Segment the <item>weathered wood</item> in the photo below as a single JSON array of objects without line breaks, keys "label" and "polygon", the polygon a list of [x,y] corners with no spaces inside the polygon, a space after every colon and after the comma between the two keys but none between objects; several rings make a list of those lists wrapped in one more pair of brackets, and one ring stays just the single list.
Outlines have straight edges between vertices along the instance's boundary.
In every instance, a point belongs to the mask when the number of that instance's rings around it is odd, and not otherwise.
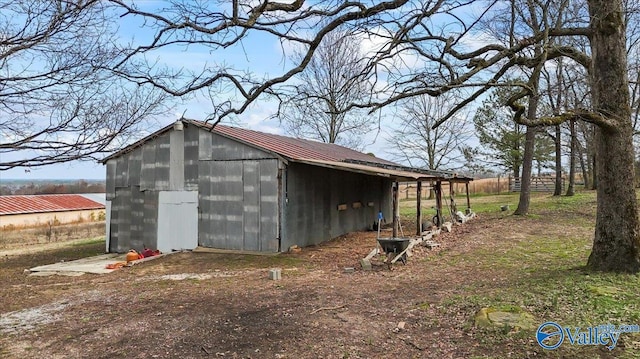
[{"label": "weathered wood", "polygon": [[363,259],[369,260],[373,258],[373,257],[379,253],[379,248],[375,248]]},{"label": "weathered wood", "polygon": [[[471,206],[470,205],[469,184],[469,182],[465,182],[466,192],[467,210],[470,210]],[[500,177],[498,177],[498,191],[500,191],[500,182],[499,184]]]},{"label": "weathered wood", "polygon": [[393,206],[392,223],[393,224],[392,235],[393,238],[397,238],[398,233],[398,214],[397,216],[398,208],[398,202],[399,198],[398,194],[399,184],[398,182],[394,182],[393,186],[392,197]]},{"label": "weathered wood", "polygon": [[432,249],[440,246],[440,244],[434,241],[425,241],[423,244],[424,246],[429,248]]},{"label": "weathered wood", "polygon": [[389,262],[392,264],[399,260],[403,255],[409,251],[416,245],[417,241],[417,240],[412,239],[406,249],[401,252]]},{"label": "weathered wood", "polygon": [[442,227],[443,220],[442,211],[442,188],[441,181],[437,181],[434,187],[434,191],[436,195],[436,203],[438,222],[438,227]]},{"label": "weathered wood", "polygon": [[422,182],[418,180],[417,185],[417,198],[416,203],[417,207],[417,211],[416,218],[417,216],[417,221],[416,228],[417,226],[416,235],[420,235],[422,231],[422,209],[421,200],[422,186]]}]

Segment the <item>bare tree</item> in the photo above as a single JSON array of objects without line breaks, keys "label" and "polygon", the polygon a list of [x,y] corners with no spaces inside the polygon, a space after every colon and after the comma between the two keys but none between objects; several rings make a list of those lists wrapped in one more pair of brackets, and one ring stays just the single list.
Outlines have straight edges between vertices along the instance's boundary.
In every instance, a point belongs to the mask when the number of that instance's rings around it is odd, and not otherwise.
[{"label": "bare tree", "polygon": [[55,1],[0,1],[0,171],[16,167],[34,167],[80,159],[95,158],[101,153],[108,152],[117,141],[138,133],[142,120],[158,112],[166,95],[154,89],[132,87],[123,79],[118,79],[109,69],[123,53],[114,45],[115,30],[109,16],[113,15],[101,0],[76,2],[59,0]]},{"label": "bare tree", "polygon": [[465,115],[461,114],[437,128],[432,128],[434,123],[446,113],[455,104],[453,96],[445,95],[440,97],[418,96],[403,101],[400,107],[400,112],[396,121],[400,127],[393,131],[389,144],[391,148],[390,153],[397,158],[406,162],[412,166],[434,170],[451,170],[460,168],[463,164],[464,157],[460,149],[462,145],[472,138],[472,133],[467,127],[467,119]]},{"label": "bare tree", "polygon": [[[277,40],[301,44],[307,51],[304,57],[279,73],[266,78],[230,71],[221,66],[208,69],[180,82],[168,81],[171,76],[157,76],[151,67],[139,67],[127,74],[133,81],[158,87],[173,95],[182,95],[209,88],[215,84],[230,84],[239,96],[239,103],[222,102],[215,106],[211,119],[215,123],[225,116],[243,111],[263,93],[273,91],[307,67],[324,37],[338,29],[366,34],[383,44],[368,59],[367,73],[377,77],[378,96],[365,103],[353,103],[353,107],[381,108],[406,98],[422,95],[438,96],[455,88],[467,88],[470,94],[434,125],[440,125],[495,86],[515,86],[521,90],[507,102],[515,112],[515,121],[530,126],[551,126],[571,120],[583,121],[597,126],[595,151],[597,159],[598,199],[595,236],[588,266],[594,270],[640,272],[640,224],[633,180],[633,130],[631,117],[623,3],[619,0],[539,0],[530,2],[544,27],[534,29],[523,27],[517,29],[515,40],[508,43],[491,42],[476,46],[469,44],[486,33],[477,30],[478,18],[493,18],[510,12],[512,1],[491,0],[478,7],[475,1],[424,0],[420,1],[397,0],[360,2],[307,2],[299,0],[290,3],[269,1],[259,3],[234,1],[229,8],[197,2],[192,6],[182,1],[164,11],[145,12],[124,1],[112,0],[124,9],[123,16],[143,16],[147,25],[157,30],[152,41],[137,48],[122,64],[134,62],[151,51],[166,46],[194,44],[206,46],[212,51],[222,50],[239,43],[253,34],[273,36]],[[504,77],[526,68],[536,71],[543,63],[563,56],[589,69],[592,98],[591,108],[576,108],[548,116],[523,116],[530,110],[520,100],[536,95],[536,83],[530,81],[506,85]],[[558,13],[559,7],[575,5],[581,10],[578,16],[560,24],[549,20],[549,12]],[[590,52],[551,39],[573,37],[590,39]],[[408,58],[418,59],[409,67]],[[509,30],[497,29],[500,33],[510,34]],[[458,16],[473,3],[464,16]]]},{"label": "bare tree", "polygon": [[[279,117],[285,124],[287,131],[297,137],[317,139],[327,143],[336,143],[352,148],[361,149],[364,135],[370,132],[375,127],[376,119],[360,109],[347,109],[352,103],[366,101],[372,94],[371,85],[367,78],[361,76],[363,56],[360,49],[360,41],[347,33],[336,32],[329,34],[323,39],[314,56],[305,69],[295,79],[295,84],[278,93],[283,100]],[[294,54],[294,61],[300,61],[305,55],[306,51],[297,50]]]}]

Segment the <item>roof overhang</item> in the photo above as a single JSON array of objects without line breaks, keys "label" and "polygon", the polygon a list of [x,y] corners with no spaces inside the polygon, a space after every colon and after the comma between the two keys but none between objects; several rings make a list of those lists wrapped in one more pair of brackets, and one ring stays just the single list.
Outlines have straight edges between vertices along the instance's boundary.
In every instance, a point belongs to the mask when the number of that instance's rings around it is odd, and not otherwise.
[{"label": "roof overhang", "polygon": [[389,178],[395,181],[403,182],[426,181],[449,180],[449,179],[438,176],[404,170],[398,170],[362,164],[343,162],[316,160],[307,159],[305,160],[296,160],[294,162],[346,171],[374,176],[384,177]]}]

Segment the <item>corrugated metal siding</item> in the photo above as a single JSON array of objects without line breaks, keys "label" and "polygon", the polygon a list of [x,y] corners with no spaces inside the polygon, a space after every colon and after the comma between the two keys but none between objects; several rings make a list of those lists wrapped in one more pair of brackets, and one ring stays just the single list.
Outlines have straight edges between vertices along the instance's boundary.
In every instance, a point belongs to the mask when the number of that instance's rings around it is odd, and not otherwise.
[{"label": "corrugated metal siding", "polygon": [[115,184],[116,170],[117,158],[114,158],[107,161],[106,166],[106,184],[105,182],[106,190],[106,200],[112,200],[115,196]]},{"label": "corrugated metal siding", "polygon": [[213,132],[212,135],[211,160],[220,160],[224,161],[229,160],[243,160],[256,159],[277,158],[272,154],[243,144],[231,139],[219,135]]},{"label": "corrugated metal siding", "polygon": [[260,218],[260,250],[263,251],[275,252],[279,250],[279,227],[278,229],[280,214],[278,173],[279,161],[275,160],[259,160],[259,176],[260,206],[259,212]]},{"label": "corrugated metal siding", "polygon": [[156,141],[151,141],[144,144],[142,148],[141,174],[140,185],[140,190],[154,190],[156,186],[155,185],[156,153]]},{"label": "corrugated metal siding", "polygon": [[137,187],[130,188],[131,195],[130,199],[131,203],[130,238],[130,247],[138,249],[143,248],[145,243],[143,239],[144,231],[144,193],[139,191]]},{"label": "corrugated metal siding", "polygon": [[157,240],[157,231],[158,191],[150,191],[140,192],[136,187],[132,188],[121,188],[117,189],[117,195],[111,204],[112,211],[111,212],[109,233],[110,235],[110,252],[125,252],[131,249],[135,249],[141,251],[145,246],[149,248],[155,248]]},{"label": "corrugated metal siding", "polygon": [[144,191],[144,200],[143,211],[144,215],[143,224],[143,242],[148,248],[157,249],[158,210],[158,201],[159,191]]},{"label": "corrugated metal siding", "polygon": [[[284,215],[285,219],[282,236],[282,251],[293,245],[306,246],[320,243],[343,234],[356,230],[361,230],[371,227],[377,217],[378,210],[382,210],[386,217],[390,218],[390,191],[392,182],[386,178],[370,176],[301,164],[293,163],[288,166],[286,180],[287,201],[284,206]],[[347,210],[338,212],[337,207],[341,204],[347,204]],[[362,203],[362,208],[352,208],[355,202]],[[366,206],[370,202],[374,202],[374,207]]]},{"label": "corrugated metal siding", "polygon": [[117,188],[128,187],[128,172],[129,160],[130,154],[126,154],[118,158],[117,157],[116,168],[115,187]]},{"label": "corrugated metal siding", "polygon": [[199,139],[199,133],[202,129],[192,126],[186,126],[184,130],[184,185],[185,189],[191,191],[198,190],[198,175],[199,171],[198,167]]},{"label": "corrugated metal siding", "polygon": [[170,159],[171,155],[170,152],[171,148],[170,141],[170,132],[161,136],[156,139],[155,175],[155,183],[154,190],[170,190],[169,180],[170,182]]},{"label": "corrugated metal siding", "polygon": [[201,171],[199,195],[200,216],[199,221],[199,245],[215,248],[274,252],[278,250],[278,186],[277,182],[278,160],[272,159],[259,160],[229,161],[201,161],[200,166]]},{"label": "corrugated metal siding", "polygon": [[58,195],[18,195],[0,196],[0,215],[51,212],[91,209],[103,209],[105,205],[93,201],[83,196],[74,194],[60,194]]},{"label": "corrugated metal siding", "polygon": [[142,155],[142,148],[138,148],[129,153],[128,184],[131,186],[139,186],[140,184],[141,169]]},{"label": "corrugated metal siding", "polygon": [[116,209],[118,213],[118,252],[124,252],[134,247],[133,246],[131,232],[131,212],[132,208],[131,201],[131,192],[129,188],[116,188],[116,198],[115,202],[117,206]]},{"label": "corrugated metal siding", "polygon": [[170,158],[169,189],[173,191],[184,189],[184,131],[172,131],[170,134]]}]

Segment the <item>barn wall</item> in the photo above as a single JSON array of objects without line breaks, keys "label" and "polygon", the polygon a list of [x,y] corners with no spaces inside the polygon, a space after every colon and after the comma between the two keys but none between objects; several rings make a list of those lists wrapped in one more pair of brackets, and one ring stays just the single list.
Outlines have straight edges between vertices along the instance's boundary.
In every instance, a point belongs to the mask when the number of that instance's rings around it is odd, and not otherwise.
[{"label": "barn wall", "polygon": [[155,249],[157,244],[158,191],[173,189],[178,190],[185,187],[184,150],[184,131],[169,131],[129,152],[107,161],[107,200],[111,200],[111,206],[109,228],[109,252],[125,252],[132,248],[141,251],[145,247]]},{"label": "barn wall", "polygon": [[279,160],[272,154],[206,131],[201,131],[199,137],[199,239],[199,245],[213,248],[271,252],[279,251],[278,229],[279,212],[278,201],[278,168]]},{"label": "barn wall", "polygon": [[[352,231],[370,228],[377,219],[377,212],[382,211],[386,218],[391,218],[391,189],[392,181],[386,178],[372,176],[308,165],[295,163],[291,163],[287,168],[285,186],[284,215],[282,239],[282,251],[287,250],[291,245],[306,246],[320,243]],[[347,210],[338,210],[338,205],[347,205]]]}]

